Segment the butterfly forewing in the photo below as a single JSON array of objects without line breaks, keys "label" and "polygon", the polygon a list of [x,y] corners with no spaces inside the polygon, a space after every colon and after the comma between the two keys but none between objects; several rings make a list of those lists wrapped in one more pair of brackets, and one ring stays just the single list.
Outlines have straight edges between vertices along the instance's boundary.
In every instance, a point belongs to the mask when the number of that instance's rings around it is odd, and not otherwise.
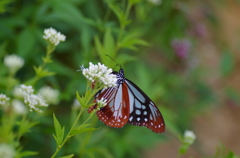
[{"label": "butterfly forewing", "polygon": [[96,99],[101,99],[102,97],[107,99],[107,105],[99,110],[98,112],[97,110],[97,115],[100,120],[107,125],[111,127],[121,128],[122,127],[128,122],[129,114],[129,100],[127,87],[125,84],[121,84],[117,86],[119,87],[108,88],[102,91],[103,92],[100,91]]},{"label": "butterfly forewing", "polygon": [[146,94],[136,85],[132,82],[126,79],[126,83],[128,86],[128,93],[130,97],[130,105],[131,107],[130,114],[128,122],[129,124],[139,126],[144,126],[152,130],[153,132],[160,133],[164,132],[165,128],[165,126],[163,118],[160,112],[156,106]]}]

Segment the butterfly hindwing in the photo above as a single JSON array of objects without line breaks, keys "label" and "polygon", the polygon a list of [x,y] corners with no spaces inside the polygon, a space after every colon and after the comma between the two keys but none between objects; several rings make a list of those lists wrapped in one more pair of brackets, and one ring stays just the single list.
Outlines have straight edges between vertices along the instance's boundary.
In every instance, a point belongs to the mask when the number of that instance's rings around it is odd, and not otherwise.
[{"label": "butterfly hindwing", "polygon": [[107,98],[107,104],[104,108],[103,106],[98,112],[97,110],[97,115],[100,120],[107,125],[111,127],[120,128],[124,126],[128,121],[129,115],[129,98],[127,94],[128,93],[127,88],[128,87],[124,84],[121,84],[117,87],[108,88],[99,92],[96,99]]},{"label": "butterfly hindwing", "polygon": [[160,112],[156,106],[151,100],[139,87],[129,80],[126,79],[126,83],[128,86],[128,92],[130,100],[130,114],[128,122],[128,124],[139,126],[144,126],[152,130],[153,132],[160,133],[164,132],[165,128],[165,124],[162,116]]}]

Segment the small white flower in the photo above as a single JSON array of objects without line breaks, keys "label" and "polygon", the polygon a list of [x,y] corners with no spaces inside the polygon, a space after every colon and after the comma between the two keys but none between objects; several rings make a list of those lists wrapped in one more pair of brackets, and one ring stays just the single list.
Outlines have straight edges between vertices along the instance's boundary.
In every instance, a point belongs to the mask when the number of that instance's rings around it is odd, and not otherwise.
[{"label": "small white flower", "polygon": [[75,98],[72,106],[73,109],[80,109],[81,107],[81,106],[77,98]]},{"label": "small white flower", "polygon": [[183,142],[189,144],[187,145],[191,145],[194,141],[196,138],[196,136],[193,131],[186,130],[183,137]]},{"label": "small white flower", "polygon": [[38,95],[32,94],[28,95],[27,94],[24,98],[24,103],[28,105],[30,109],[30,111],[34,110],[39,112],[43,112],[37,107],[47,107],[48,105],[45,101],[43,97],[39,94]]},{"label": "small white flower", "polygon": [[90,62],[89,64],[89,68],[84,68],[82,65],[81,68],[82,72],[85,77],[92,82],[97,82],[102,86],[105,88],[110,87],[115,87],[116,85],[117,80],[116,75],[112,74],[112,68],[108,69],[104,64],[98,63],[98,65],[95,65]]},{"label": "small white flower", "polygon": [[4,64],[8,67],[12,74],[13,73],[14,73],[18,71],[24,64],[24,59],[18,56],[13,54],[14,55],[8,55],[4,57]]},{"label": "small white flower", "polygon": [[40,93],[44,98],[48,104],[57,104],[59,101],[59,91],[48,86],[44,86],[46,87],[42,87],[39,91],[39,95]]},{"label": "small white flower", "polygon": [[155,5],[160,5],[162,2],[162,0],[147,0],[150,2]]},{"label": "small white flower", "polygon": [[0,144],[0,158],[13,158],[15,156],[15,152],[14,148],[7,144]]},{"label": "small white flower", "polygon": [[27,86],[23,84],[19,86],[21,87],[20,88],[23,94],[25,95],[29,94],[33,94],[34,90],[32,87],[33,86]]},{"label": "small white flower", "polygon": [[36,94],[38,95],[33,94],[34,90],[32,87],[33,86],[20,85],[20,89],[23,91],[24,97],[24,103],[29,106],[31,112],[33,110],[40,112],[43,112],[37,107],[47,107],[48,105],[44,99],[41,94]]},{"label": "small white flower", "polygon": [[98,106],[98,108],[99,108],[103,107],[107,105],[107,99],[103,98],[101,98],[101,99],[96,101]]},{"label": "small white flower", "polygon": [[61,42],[59,41],[65,41],[66,36],[62,34],[61,33],[56,31],[55,29],[51,28],[47,29],[45,29],[44,32],[43,38],[52,44],[56,46]]},{"label": "small white flower", "polygon": [[10,105],[9,104],[9,100],[11,99],[4,94],[0,94],[0,106],[2,106],[5,110],[6,106]]},{"label": "small white flower", "polygon": [[27,110],[25,106],[20,100],[16,99],[15,98],[12,102],[12,106],[14,113],[21,115],[23,115],[27,113]]}]

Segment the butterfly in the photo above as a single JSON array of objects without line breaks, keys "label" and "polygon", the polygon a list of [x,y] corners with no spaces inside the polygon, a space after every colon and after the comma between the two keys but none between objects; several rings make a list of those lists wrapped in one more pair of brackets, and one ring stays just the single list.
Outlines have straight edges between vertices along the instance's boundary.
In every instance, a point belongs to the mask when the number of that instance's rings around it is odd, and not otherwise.
[{"label": "butterfly", "polygon": [[[98,117],[102,122],[108,126],[112,127],[119,128],[123,127],[127,123],[132,125],[139,126],[144,126],[156,133],[161,133],[165,131],[165,125],[163,117],[156,105],[153,102],[138,86],[131,81],[125,78],[124,73],[124,69],[120,68],[119,72],[113,71],[112,74],[116,75],[117,79],[117,86],[109,88],[105,88],[99,91],[95,96],[95,103],[102,98],[106,99],[106,105],[96,112]],[[89,113],[97,108],[97,103],[88,109]]]}]

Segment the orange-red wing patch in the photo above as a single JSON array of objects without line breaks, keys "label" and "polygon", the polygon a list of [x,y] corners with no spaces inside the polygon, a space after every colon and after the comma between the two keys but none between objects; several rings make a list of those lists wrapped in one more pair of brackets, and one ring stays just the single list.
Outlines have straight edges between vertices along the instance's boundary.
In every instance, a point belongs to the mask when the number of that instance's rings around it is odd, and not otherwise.
[{"label": "orange-red wing patch", "polygon": [[122,84],[117,88],[109,88],[105,90],[98,95],[96,99],[101,99],[102,97],[106,99],[107,99],[107,105],[99,110],[97,113],[98,118],[105,124],[111,127],[120,128],[124,126],[128,121],[129,115],[129,99],[128,92],[126,84]]}]

